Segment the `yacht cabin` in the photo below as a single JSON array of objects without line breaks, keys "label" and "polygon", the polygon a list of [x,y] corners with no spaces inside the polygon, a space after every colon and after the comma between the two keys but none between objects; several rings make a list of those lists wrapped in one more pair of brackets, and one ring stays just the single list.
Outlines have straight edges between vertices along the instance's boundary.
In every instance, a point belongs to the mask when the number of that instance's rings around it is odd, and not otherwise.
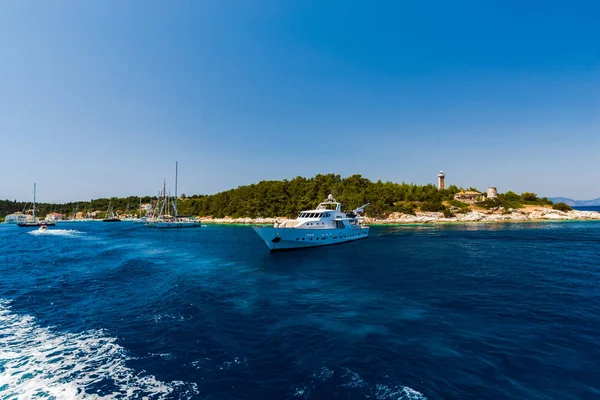
[{"label": "yacht cabin", "polygon": [[355,227],[359,227],[359,217],[353,212],[347,213],[341,212],[341,203],[337,202],[330,193],[326,200],[318,205],[318,207],[314,210],[301,211],[298,217],[294,220],[288,220],[280,223],[276,223],[274,227],[279,228],[314,229],[341,229]]}]

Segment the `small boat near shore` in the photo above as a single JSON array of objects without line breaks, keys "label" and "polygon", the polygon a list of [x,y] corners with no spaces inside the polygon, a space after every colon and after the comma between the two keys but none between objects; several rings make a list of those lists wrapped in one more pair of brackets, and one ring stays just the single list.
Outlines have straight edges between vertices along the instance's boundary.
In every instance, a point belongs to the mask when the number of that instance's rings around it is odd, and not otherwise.
[{"label": "small boat near shore", "polygon": [[57,223],[54,221],[39,220],[36,215],[36,185],[34,182],[34,191],[32,211],[32,219],[18,222],[16,223],[20,227],[35,227],[53,225]]},{"label": "small boat near shore", "polygon": [[[158,216],[146,219],[144,224],[148,227],[160,229],[169,228],[190,228],[201,227],[201,222],[193,217],[189,216],[181,216],[178,214],[177,203],[177,188],[178,166],[178,162],[176,162],[175,187],[175,195],[172,201],[171,196],[166,194],[166,182],[164,183],[162,193],[162,201],[160,209],[158,212]],[[173,215],[168,214],[172,211]]]},{"label": "small boat near shore", "polygon": [[6,224],[15,224],[27,222],[29,221],[29,216],[21,212],[15,212],[15,213],[7,215],[4,222]]},{"label": "small boat near shore", "polygon": [[111,204],[109,202],[108,210],[107,208],[106,217],[101,221],[106,222],[119,222],[122,220],[118,217],[118,213],[115,213]]},{"label": "small boat near shore", "polygon": [[301,211],[297,219],[284,221],[280,223],[275,223],[273,227],[252,227],[255,231],[266,244],[271,252],[337,244],[368,238],[369,227],[362,223],[362,219],[359,215],[369,203],[350,212],[346,213],[341,211],[341,205],[331,195],[314,210]]}]

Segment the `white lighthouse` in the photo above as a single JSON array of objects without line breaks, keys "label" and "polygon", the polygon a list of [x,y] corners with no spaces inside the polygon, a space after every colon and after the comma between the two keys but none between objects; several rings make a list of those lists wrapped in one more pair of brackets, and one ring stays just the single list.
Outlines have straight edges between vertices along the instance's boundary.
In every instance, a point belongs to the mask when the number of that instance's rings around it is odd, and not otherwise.
[{"label": "white lighthouse", "polygon": [[444,190],[445,188],[445,175],[442,170],[438,175],[438,190]]}]

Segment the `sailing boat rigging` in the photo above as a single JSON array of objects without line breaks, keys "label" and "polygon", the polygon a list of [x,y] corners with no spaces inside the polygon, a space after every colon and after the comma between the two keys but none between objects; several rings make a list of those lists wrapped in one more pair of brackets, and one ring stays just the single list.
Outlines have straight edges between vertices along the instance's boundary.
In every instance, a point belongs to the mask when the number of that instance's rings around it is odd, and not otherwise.
[{"label": "sailing boat rigging", "polygon": [[109,205],[106,214],[106,218],[105,218],[101,221],[106,222],[120,222],[121,220],[122,219],[118,218],[118,214],[114,212],[110,199],[109,201]]},{"label": "sailing boat rigging", "polygon": [[56,225],[56,221],[39,221],[36,214],[36,183],[34,183],[34,192],[33,201],[32,216],[32,220],[30,221],[26,221],[18,222],[17,225],[21,227],[33,227],[45,225]]},{"label": "sailing boat rigging", "polygon": [[[170,199],[170,195],[167,195],[166,190],[166,181],[163,186],[162,198],[163,198],[158,217],[150,219],[146,222],[146,226],[157,228],[186,228],[199,227],[201,226],[201,222],[192,217],[183,217],[178,214],[177,203],[178,163],[176,160],[175,189],[175,195],[173,200]],[[168,215],[169,210],[169,206],[172,206],[173,211],[173,215]]]}]

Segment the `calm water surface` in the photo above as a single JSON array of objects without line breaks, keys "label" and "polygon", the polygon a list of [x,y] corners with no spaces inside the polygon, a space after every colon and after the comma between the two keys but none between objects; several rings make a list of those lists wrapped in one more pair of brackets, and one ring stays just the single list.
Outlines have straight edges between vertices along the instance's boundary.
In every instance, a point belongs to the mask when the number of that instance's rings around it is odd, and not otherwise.
[{"label": "calm water surface", "polygon": [[25,398],[312,399],[600,399],[600,222],[581,222],[437,226],[373,227],[369,239],[349,244],[272,255],[249,227],[211,226],[193,230],[154,230],[134,223],[61,223],[45,234],[14,226],[0,225],[0,398]]}]

